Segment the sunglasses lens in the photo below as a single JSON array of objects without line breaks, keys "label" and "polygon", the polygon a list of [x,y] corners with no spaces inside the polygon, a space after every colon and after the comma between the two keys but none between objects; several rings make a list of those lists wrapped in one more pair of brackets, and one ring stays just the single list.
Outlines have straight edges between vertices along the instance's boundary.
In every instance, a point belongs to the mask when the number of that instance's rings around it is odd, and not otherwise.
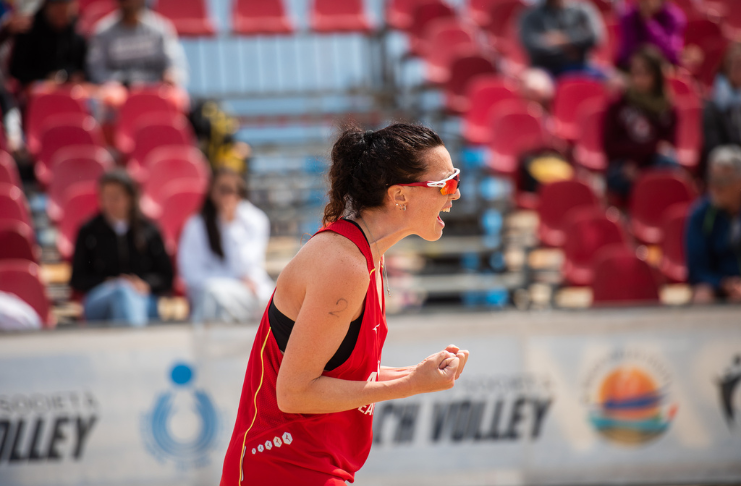
[{"label": "sunglasses lens", "polygon": [[454,194],[457,190],[459,181],[455,179],[451,179],[451,180],[446,181],[445,185],[442,189],[441,187],[441,192],[443,195],[447,195]]}]

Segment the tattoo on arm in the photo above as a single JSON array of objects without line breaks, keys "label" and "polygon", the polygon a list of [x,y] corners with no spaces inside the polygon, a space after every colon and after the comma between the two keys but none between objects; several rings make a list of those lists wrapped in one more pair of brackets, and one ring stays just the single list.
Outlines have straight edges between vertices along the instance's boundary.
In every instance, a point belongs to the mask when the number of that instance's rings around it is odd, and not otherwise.
[{"label": "tattoo on arm", "polygon": [[328,313],[335,317],[340,317],[340,315],[339,314],[346,310],[348,306],[348,302],[345,298],[340,298],[336,303],[337,307],[339,308],[335,310]]}]

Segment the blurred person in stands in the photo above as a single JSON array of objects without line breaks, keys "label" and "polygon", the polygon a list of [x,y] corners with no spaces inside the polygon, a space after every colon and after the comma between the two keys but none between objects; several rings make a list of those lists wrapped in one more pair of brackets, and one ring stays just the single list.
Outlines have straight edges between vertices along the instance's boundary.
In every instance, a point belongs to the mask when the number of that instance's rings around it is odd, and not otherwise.
[{"label": "blurred person in stands", "polygon": [[192,318],[194,322],[211,321],[244,322],[257,316],[267,303],[274,288],[274,284],[265,271],[265,254],[269,237],[270,224],[266,215],[246,199],[246,185],[244,179],[230,168],[220,168],[214,173],[209,191],[199,214],[191,217],[184,227],[180,240],[178,255],[178,269],[187,286],[189,298],[192,305]]},{"label": "blurred person in stands", "polygon": [[544,69],[555,77],[568,73],[582,73],[602,77],[601,73],[588,65],[587,58],[590,51],[598,45],[603,35],[604,28],[598,12],[589,2],[573,2],[569,0],[541,0],[541,4],[526,10],[520,20],[520,39],[528,54],[532,67]]},{"label": "blurred person in stands", "polygon": [[56,83],[81,82],[85,80],[85,63],[87,44],[85,38],[76,31],[78,7],[78,0],[46,0],[34,17],[31,30],[16,36],[9,68],[10,75],[14,77],[24,86],[36,81],[48,80]]},{"label": "blurred person in stands", "polygon": [[[24,155],[19,153],[24,149],[21,114],[15,98],[6,87],[6,71],[9,49],[6,48],[6,42],[27,31],[31,28],[33,21],[33,16],[27,13],[29,8],[35,6],[29,2],[9,1],[0,1],[0,67],[0,110],[5,131],[6,141],[8,151],[17,155]],[[30,175],[29,170],[21,170],[21,174],[24,180]],[[28,169],[28,167],[18,167],[22,169]]]},{"label": "blurred person in stands", "polygon": [[714,148],[724,145],[741,145],[741,43],[735,43],[730,46],[727,52],[722,67],[715,80],[711,96],[705,106],[703,116],[704,151],[706,158]]},{"label": "blurred person in stands", "polygon": [[674,149],[677,124],[677,113],[670,98],[663,71],[664,60],[655,48],[645,47],[633,55],[630,62],[630,70],[625,93],[608,107],[603,127],[604,139],[604,147],[609,163],[606,180],[608,189],[615,195],[626,198],[641,170],[649,167],[660,168],[671,168],[678,167]]},{"label": "blurred person in stands", "polygon": [[628,70],[632,56],[644,46],[651,45],[660,51],[665,59],[673,65],[679,64],[684,42],[684,32],[686,25],[686,18],[682,10],[671,2],[666,0],[640,0],[634,4],[626,8],[620,19],[620,44],[617,63],[620,68]]},{"label": "blurred person in stands", "polygon": [[182,87],[187,81],[187,63],[182,45],[171,22],[148,8],[145,0],[118,0],[119,9],[103,19],[96,26],[95,33],[91,39],[87,62],[89,74],[93,82],[101,84],[112,82],[128,86],[140,84],[164,83]]},{"label": "blurred person in stands", "polygon": [[157,296],[171,290],[173,278],[173,268],[158,228],[140,214],[138,200],[138,190],[135,183],[123,169],[117,169],[102,175],[99,185],[100,212],[80,228],[76,241],[72,267],[71,285],[74,290],[85,294],[84,305],[85,317],[90,321],[108,320],[134,326],[145,326],[149,319],[158,319]]},{"label": "blurred person in stands", "polygon": [[721,298],[734,302],[741,302],[741,146],[719,146],[710,154],[708,168],[708,195],[697,202],[691,211],[686,228],[686,255],[689,274],[689,281],[693,286],[693,302],[698,303],[709,303]]}]

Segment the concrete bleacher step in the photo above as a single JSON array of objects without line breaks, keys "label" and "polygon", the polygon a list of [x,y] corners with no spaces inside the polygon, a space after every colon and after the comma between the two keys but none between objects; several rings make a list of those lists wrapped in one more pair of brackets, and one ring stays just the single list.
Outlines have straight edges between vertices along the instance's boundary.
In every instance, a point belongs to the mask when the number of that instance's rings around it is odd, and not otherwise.
[{"label": "concrete bleacher step", "polygon": [[[560,308],[571,309],[578,309],[589,308],[592,304],[592,290],[588,287],[564,287],[556,292],[554,298],[555,305]],[[661,287],[660,292],[660,300],[661,304],[669,306],[681,306],[690,304],[692,295],[691,287],[686,284],[669,284]]]}]

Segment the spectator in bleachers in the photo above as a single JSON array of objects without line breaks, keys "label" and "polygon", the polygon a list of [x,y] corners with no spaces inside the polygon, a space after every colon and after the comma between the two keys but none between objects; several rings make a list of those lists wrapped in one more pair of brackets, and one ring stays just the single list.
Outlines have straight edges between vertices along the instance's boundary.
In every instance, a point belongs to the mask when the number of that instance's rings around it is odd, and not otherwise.
[{"label": "spectator in bleachers", "polygon": [[84,310],[87,320],[94,321],[108,320],[135,326],[145,326],[149,320],[158,318],[157,296],[171,290],[174,272],[170,259],[166,252],[161,234],[155,225],[143,217],[139,211],[137,186],[129,175],[121,168],[102,175],[99,184],[100,212],[80,228],[76,241],[73,259],[71,285],[74,290],[85,293]]},{"label": "spectator in bleachers", "polygon": [[525,11],[520,21],[520,39],[528,54],[532,66],[543,69],[555,77],[567,73],[581,72],[587,74],[602,75],[589,66],[587,61],[588,53],[598,45],[603,35],[604,28],[598,11],[588,2],[572,2],[568,0],[541,0],[542,4],[533,7]]},{"label": "spectator in bleachers", "polygon": [[728,50],[723,65],[715,80],[711,98],[706,103],[703,116],[704,152],[706,156],[717,147],[730,144],[741,145],[741,43],[735,43]]},{"label": "spectator in bleachers", "polygon": [[708,170],[708,196],[701,199],[693,208],[687,223],[686,236],[686,256],[690,282],[693,286],[693,299],[695,303],[709,303],[721,298],[736,302],[741,302],[741,146],[720,146],[710,154]]},{"label": "spectator in bleachers", "polygon": [[138,84],[164,83],[179,86],[185,85],[187,78],[187,64],[184,51],[171,22],[163,17],[147,8],[145,0],[118,0],[119,10],[102,19],[96,26],[95,33],[91,40],[87,63],[89,75],[95,83],[117,82],[127,86]]},{"label": "spectator in bleachers", "polygon": [[35,81],[47,80],[59,83],[85,81],[85,60],[87,47],[86,40],[76,30],[78,4],[77,0],[45,0],[43,6],[35,15],[31,29],[27,32],[16,36],[9,68],[10,75],[14,77],[24,86]]},{"label": "spectator in bleachers", "polygon": [[246,185],[244,180],[232,169],[222,168],[216,171],[200,213],[194,216],[186,223],[180,239],[178,257],[178,269],[187,286],[192,309],[193,322],[209,321],[243,322],[252,318],[265,307],[275,285],[265,271],[265,254],[269,237],[270,224],[266,215],[246,199]]},{"label": "spectator in bleachers", "polygon": [[663,71],[664,60],[656,49],[646,46],[631,57],[627,90],[624,94],[610,105],[605,116],[603,131],[604,135],[604,147],[609,163],[606,180],[608,189],[615,195],[625,198],[629,195],[634,181],[638,176],[641,169],[652,167],[677,168],[674,148],[677,124],[677,112],[670,99]]},{"label": "spectator in bleachers", "polygon": [[627,70],[633,55],[644,46],[651,45],[660,51],[666,60],[675,65],[679,64],[684,42],[684,32],[686,24],[686,18],[682,10],[671,2],[666,0],[640,0],[633,5],[627,7],[620,19],[620,45],[617,62],[619,67]]}]

